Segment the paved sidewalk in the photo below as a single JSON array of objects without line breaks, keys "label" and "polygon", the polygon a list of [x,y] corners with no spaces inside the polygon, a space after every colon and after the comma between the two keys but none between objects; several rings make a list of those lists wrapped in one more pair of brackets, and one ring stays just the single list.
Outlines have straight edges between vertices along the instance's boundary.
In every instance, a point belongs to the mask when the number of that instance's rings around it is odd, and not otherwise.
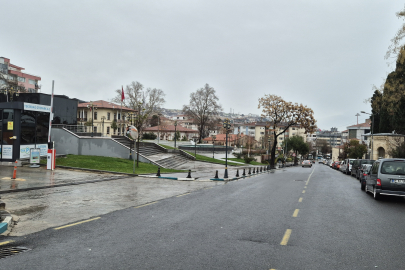
[{"label": "paved sidewalk", "polygon": [[12,179],[14,167],[6,166],[0,166],[0,194],[26,190],[38,189],[39,188],[59,186],[92,182],[97,181],[113,180],[115,179],[128,177],[126,175],[110,173],[91,172],[87,172],[79,170],[56,169],[55,171],[47,170],[43,165],[39,168],[32,168],[28,166],[18,167],[17,166],[16,179]]}]

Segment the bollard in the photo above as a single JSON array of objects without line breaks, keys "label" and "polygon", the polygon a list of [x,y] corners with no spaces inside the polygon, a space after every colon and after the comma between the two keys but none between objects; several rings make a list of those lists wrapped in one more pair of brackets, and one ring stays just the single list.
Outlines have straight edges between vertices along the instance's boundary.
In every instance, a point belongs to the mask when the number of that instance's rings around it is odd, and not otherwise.
[{"label": "bollard", "polygon": [[160,171],[160,167],[158,167],[158,171],[156,175],[156,176],[160,177],[161,176]]},{"label": "bollard", "polygon": [[186,178],[192,178],[191,175],[191,169],[190,171],[189,169],[188,174]]},{"label": "bollard", "polygon": [[249,168],[248,175],[251,175],[251,168]]},{"label": "bollard", "polygon": [[242,176],[246,176],[245,169],[243,169],[243,173]]},{"label": "bollard", "polygon": [[16,179],[17,167],[17,161],[15,161],[14,172],[13,170],[13,175],[12,179]]},{"label": "bollard", "polygon": [[218,170],[216,170],[216,173],[214,178],[216,179],[220,178],[218,176]]},{"label": "bollard", "polygon": [[253,170],[253,174],[257,173],[256,172],[255,168],[256,169],[254,166]]},{"label": "bollard", "polygon": [[239,177],[239,170],[237,169],[236,177]]},{"label": "bollard", "polygon": [[260,168],[260,172],[262,173],[263,172],[263,168],[261,166]]}]

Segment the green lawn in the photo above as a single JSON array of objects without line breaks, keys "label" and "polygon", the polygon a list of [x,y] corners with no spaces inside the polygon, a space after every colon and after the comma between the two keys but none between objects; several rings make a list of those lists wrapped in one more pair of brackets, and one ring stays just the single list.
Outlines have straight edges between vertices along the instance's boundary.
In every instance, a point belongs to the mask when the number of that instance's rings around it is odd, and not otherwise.
[{"label": "green lawn", "polygon": [[[228,160],[236,161],[238,162],[245,163],[244,159],[232,158],[228,158]],[[265,166],[265,164],[259,162],[253,161],[252,160],[250,164],[252,165],[256,165]]]},{"label": "green lawn", "polygon": [[[92,156],[72,155],[68,155],[65,157],[61,157],[56,159],[56,165],[80,168],[100,170],[107,171],[129,173],[133,173],[133,160],[117,158],[108,157]],[[135,166],[135,173],[138,174],[157,173],[158,167],[152,164],[145,163],[139,162],[139,168]],[[174,172],[185,172],[184,170],[180,170],[168,169],[161,168],[161,173]],[[41,160],[41,164],[46,164],[47,160]]]}]

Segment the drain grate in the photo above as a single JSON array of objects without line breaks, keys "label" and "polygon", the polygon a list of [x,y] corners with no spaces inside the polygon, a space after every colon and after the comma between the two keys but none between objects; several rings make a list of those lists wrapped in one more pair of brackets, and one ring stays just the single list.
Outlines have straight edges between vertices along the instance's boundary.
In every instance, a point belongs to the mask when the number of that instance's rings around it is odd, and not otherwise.
[{"label": "drain grate", "polygon": [[1,259],[18,254],[29,250],[28,248],[22,247],[9,247],[11,248],[6,248],[0,249],[0,259]]}]

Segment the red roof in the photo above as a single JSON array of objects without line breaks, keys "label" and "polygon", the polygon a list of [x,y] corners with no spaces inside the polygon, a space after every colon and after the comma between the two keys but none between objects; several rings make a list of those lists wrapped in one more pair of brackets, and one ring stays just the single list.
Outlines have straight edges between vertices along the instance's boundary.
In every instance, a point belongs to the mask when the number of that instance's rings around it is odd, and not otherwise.
[{"label": "red roof", "polygon": [[[226,141],[226,134],[217,134],[215,140],[216,141]],[[238,135],[236,134],[228,134],[228,141],[234,141],[238,139]],[[202,140],[204,141],[213,141],[213,137],[207,137]],[[241,138],[245,136],[246,135],[239,135],[239,138]]]},{"label": "red roof", "polygon": [[198,131],[196,130],[190,129],[177,125],[177,126],[176,130],[174,125],[159,125],[161,126],[148,127],[143,129],[143,131],[147,131],[158,132],[156,131],[165,132],[174,132],[176,131],[188,133],[198,133]]},{"label": "red roof", "polygon": [[346,127],[349,129],[352,128],[357,128],[364,127],[368,128],[370,127],[370,123],[363,123],[359,124]]},{"label": "red roof", "polygon": [[98,107],[99,108],[115,109],[120,110],[122,107],[122,110],[135,112],[137,111],[123,106],[122,106],[109,102],[101,100],[96,101],[83,103],[79,103],[78,108],[87,108],[87,105],[91,105],[92,104]]}]

